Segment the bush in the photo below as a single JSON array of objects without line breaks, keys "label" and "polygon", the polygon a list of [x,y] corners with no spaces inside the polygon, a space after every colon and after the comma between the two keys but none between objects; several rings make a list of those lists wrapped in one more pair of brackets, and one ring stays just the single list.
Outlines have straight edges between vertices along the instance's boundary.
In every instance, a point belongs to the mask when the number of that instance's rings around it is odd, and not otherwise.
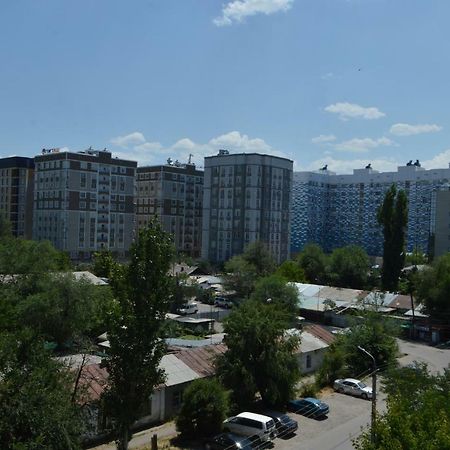
[{"label": "bush", "polygon": [[299,396],[304,398],[309,397],[316,397],[319,390],[319,386],[315,383],[307,383],[303,385],[302,386],[299,391]]},{"label": "bush", "polygon": [[215,379],[200,379],[194,381],[184,392],[182,408],[176,420],[177,430],[181,433],[184,438],[188,438],[214,435],[221,431],[223,421],[227,416],[229,409],[229,394],[221,384]]}]

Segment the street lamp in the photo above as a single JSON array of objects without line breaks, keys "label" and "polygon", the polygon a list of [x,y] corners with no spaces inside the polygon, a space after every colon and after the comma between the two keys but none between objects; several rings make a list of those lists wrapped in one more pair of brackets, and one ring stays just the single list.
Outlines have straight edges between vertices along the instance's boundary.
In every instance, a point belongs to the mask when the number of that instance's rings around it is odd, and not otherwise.
[{"label": "street lamp", "polygon": [[373,445],[375,442],[375,433],[376,411],[376,376],[377,370],[376,361],[373,355],[368,352],[367,350],[360,346],[356,347],[372,359],[373,366],[372,377],[372,401],[371,424],[371,441]]}]

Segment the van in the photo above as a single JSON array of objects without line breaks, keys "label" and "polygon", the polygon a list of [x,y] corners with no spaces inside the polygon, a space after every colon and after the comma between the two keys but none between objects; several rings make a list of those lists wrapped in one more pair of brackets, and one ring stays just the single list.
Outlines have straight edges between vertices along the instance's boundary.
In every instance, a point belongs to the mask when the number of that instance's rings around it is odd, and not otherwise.
[{"label": "van", "polygon": [[274,420],[267,416],[248,412],[244,412],[227,419],[223,423],[225,432],[226,431],[246,436],[258,435],[263,442],[268,442],[275,438],[277,434]]},{"label": "van", "polygon": [[197,303],[193,302],[191,303],[187,303],[181,306],[182,307],[178,309],[179,314],[185,315],[190,314],[194,314],[198,312],[198,307]]}]

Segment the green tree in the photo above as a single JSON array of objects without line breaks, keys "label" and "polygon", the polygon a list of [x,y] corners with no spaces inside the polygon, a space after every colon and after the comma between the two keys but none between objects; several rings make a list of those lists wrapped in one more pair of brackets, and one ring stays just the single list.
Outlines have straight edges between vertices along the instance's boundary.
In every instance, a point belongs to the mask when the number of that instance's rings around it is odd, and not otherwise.
[{"label": "green tree", "polygon": [[94,252],[94,259],[93,272],[96,276],[100,277],[109,278],[112,276],[115,266],[118,264],[115,260],[111,252],[106,250],[98,252]]},{"label": "green tree", "polygon": [[394,322],[385,318],[375,311],[369,311],[364,313],[360,319],[356,319],[347,332],[338,336],[329,349],[322,366],[317,375],[317,381],[322,385],[333,382],[335,378],[346,376],[356,377],[360,374],[367,373],[372,369],[372,360],[357,348],[361,346],[374,356],[378,368],[382,370],[396,366],[396,358],[398,354],[398,345],[395,337],[399,332]]},{"label": "green tree", "polygon": [[417,294],[419,301],[424,305],[426,313],[430,315],[433,321],[440,323],[448,323],[450,315],[450,252],[435,260],[430,268],[428,268],[421,272],[418,272],[416,276]]},{"label": "green tree", "polygon": [[363,248],[355,245],[350,245],[345,247],[334,249],[329,259],[328,274],[329,283],[335,286],[357,289],[362,289],[366,287],[370,268],[370,262],[367,254]]},{"label": "green tree", "polygon": [[160,338],[160,331],[170,304],[172,282],[168,274],[174,251],[170,235],[163,231],[159,223],[155,220],[139,233],[138,241],[132,245],[130,252],[130,264],[115,272],[114,290],[118,300],[110,314],[108,324],[108,336],[111,347],[104,364],[109,373],[108,388],[104,397],[108,412],[115,422],[114,431],[118,449],[125,450],[131,437],[131,426],[140,416],[142,410],[148,402],[155,387],[164,381],[164,371],[158,366],[165,351],[165,344]]},{"label": "green tree", "polygon": [[398,282],[405,260],[405,238],[408,220],[408,207],[406,194],[403,190],[397,191],[396,187],[394,183],[386,193],[382,205],[379,207],[377,215],[378,222],[383,229],[383,234],[384,238],[383,247],[382,285],[384,290],[393,291],[397,291]]},{"label": "green tree", "polygon": [[324,253],[319,245],[311,243],[306,245],[301,253],[297,256],[300,266],[304,272],[307,280],[311,283],[324,283],[326,280],[327,257]]},{"label": "green tree", "polygon": [[214,435],[221,431],[222,423],[228,415],[229,409],[229,392],[215,379],[199,379],[191,383],[186,389],[183,394],[183,402],[181,410],[176,419],[177,430],[186,438]]},{"label": "green tree", "polygon": [[287,260],[280,265],[277,269],[276,274],[284,277],[287,281],[291,282],[306,283],[306,277],[303,269],[302,269],[297,261]]},{"label": "green tree", "polygon": [[234,257],[225,263],[225,285],[227,289],[236,291],[237,295],[243,298],[247,298],[253,290],[255,282],[260,278],[273,273],[276,268],[275,262],[266,245],[260,241],[256,241],[247,246],[243,254]]},{"label": "green tree", "polygon": [[266,404],[276,406],[283,406],[294,394],[296,384],[300,376],[296,354],[299,344],[299,338],[295,335],[286,335],[286,330],[289,326],[290,314],[279,305],[270,303],[263,304],[255,301],[249,300],[236,309],[224,321],[225,342],[228,350],[217,360],[218,375],[226,387],[232,390],[232,400],[239,407],[247,407],[255,400],[255,396],[258,392]]},{"label": "green tree", "polygon": [[399,450],[442,450],[450,448],[450,410],[449,406],[450,378],[450,371],[446,370],[444,374],[430,375],[425,365],[417,364],[412,367],[405,367],[392,371],[386,376],[384,389],[387,393],[387,412],[377,417],[375,428],[375,443],[371,442],[370,431],[364,431],[354,442],[355,448],[359,450],[382,450],[386,449]]},{"label": "green tree", "polygon": [[38,275],[34,274],[17,276],[14,282],[6,283],[0,287],[3,299],[0,306],[0,324],[4,330],[13,331],[18,328],[25,326],[32,330],[37,335],[49,341],[54,341],[60,347],[75,340],[79,340],[84,336],[93,332],[102,332],[105,328],[106,313],[112,301],[112,297],[109,288],[104,286],[95,286],[85,280],[76,280],[71,273],[44,273]]},{"label": "green tree", "polygon": [[250,298],[262,304],[267,303],[273,303],[282,306],[285,310],[289,312],[293,319],[298,315],[299,309],[299,296],[297,288],[293,285],[286,282],[284,278],[278,275],[272,275],[267,277],[261,278],[255,283],[255,289]]},{"label": "green tree", "polygon": [[1,447],[5,449],[22,450],[39,450],[44,449],[57,450],[64,449],[73,450],[81,448],[80,441],[82,426],[79,407],[72,400],[72,391],[73,377],[64,366],[57,362],[44,350],[43,343],[32,334],[23,330],[14,334],[4,333],[0,334],[0,437]]}]

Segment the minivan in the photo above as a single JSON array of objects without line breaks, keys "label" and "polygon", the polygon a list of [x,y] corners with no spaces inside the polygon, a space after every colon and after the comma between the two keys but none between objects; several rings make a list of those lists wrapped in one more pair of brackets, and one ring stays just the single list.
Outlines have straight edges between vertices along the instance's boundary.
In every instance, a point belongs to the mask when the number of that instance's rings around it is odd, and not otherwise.
[{"label": "minivan", "polygon": [[277,434],[275,422],[272,418],[264,415],[248,412],[244,412],[232,417],[226,419],[223,423],[225,431],[247,436],[258,435],[263,442],[268,442],[275,438]]}]

